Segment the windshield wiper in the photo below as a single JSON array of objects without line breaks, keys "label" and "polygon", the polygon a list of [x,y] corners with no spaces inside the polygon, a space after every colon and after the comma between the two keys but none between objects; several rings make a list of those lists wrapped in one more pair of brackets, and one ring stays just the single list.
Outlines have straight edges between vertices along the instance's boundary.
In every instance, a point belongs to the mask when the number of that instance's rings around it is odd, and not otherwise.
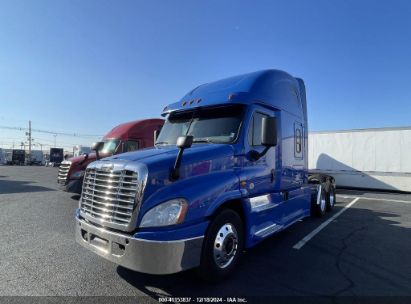
[{"label": "windshield wiper", "polygon": [[167,145],[170,143],[163,141],[165,142],[156,142],[155,145]]}]

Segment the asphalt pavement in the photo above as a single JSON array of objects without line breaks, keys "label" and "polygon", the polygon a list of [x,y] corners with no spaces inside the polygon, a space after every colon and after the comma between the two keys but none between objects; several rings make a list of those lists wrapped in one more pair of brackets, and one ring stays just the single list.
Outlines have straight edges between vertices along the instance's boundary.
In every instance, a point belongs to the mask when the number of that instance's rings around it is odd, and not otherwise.
[{"label": "asphalt pavement", "polygon": [[[125,269],[103,259],[77,244],[74,237],[74,212],[78,205],[79,196],[60,191],[56,182],[57,168],[0,166],[0,296],[28,295],[45,296],[137,296],[147,302],[157,301],[163,297],[213,297],[296,296],[411,296],[411,195],[392,193],[380,193],[342,190],[338,192],[336,208],[323,218],[308,218],[271,237],[255,247],[245,252],[236,272],[229,279],[218,284],[207,284],[197,278],[193,271],[163,276],[146,275]],[[295,245],[308,236],[309,240],[300,248],[296,250]]]}]

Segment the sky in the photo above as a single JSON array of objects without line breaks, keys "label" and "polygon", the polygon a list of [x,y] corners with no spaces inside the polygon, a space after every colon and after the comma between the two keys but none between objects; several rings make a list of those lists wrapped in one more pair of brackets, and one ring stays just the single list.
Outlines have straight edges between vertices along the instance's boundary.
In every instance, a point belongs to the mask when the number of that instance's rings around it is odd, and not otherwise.
[{"label": "sky", "polygon": [[[26,127],[31,119],[33,128],[58,132],[98,135],[93,137],[56,136],[57,146],[69,147],[75,144],[87,145],[119,123],[144,118],[159,117],[164,106],[177,101],[197,85],[235,75],[270,68],[280,69],[304,79],[307,91],[309,131],[400,126],[411,126],[411,1],[354,0],[214,1],[166,1],[48,0],[0,0],[0,126]],[[0,147],[10,146],[12,142],[19,144],[25,137],[25,132],[0,128]],[[54,145],[54,135],[34,132],[35,142]]]}]

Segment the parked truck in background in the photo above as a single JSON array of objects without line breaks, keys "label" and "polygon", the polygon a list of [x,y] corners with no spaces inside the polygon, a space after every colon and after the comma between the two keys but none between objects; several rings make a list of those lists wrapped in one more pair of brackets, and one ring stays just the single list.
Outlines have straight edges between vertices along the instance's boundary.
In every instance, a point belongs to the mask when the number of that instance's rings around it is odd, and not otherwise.
[{"label": "parked truck in background", "polygon": [[129,269],[152,274],[169,274],[196,267],[201,276],[209,280],[224,278],[234,270],[244,249],[252,247],[264,239],[311,215],[321,216],[333,208],[335,201],[335,185],[331,175],[308,175],[307,108],[304,81],[279,70],[266,70],[238,76],[202,85],[191,91],[179,101],[164,108],[163,114],[167,119],[153,148],[112,156],[89,164],[84,177],[84,187],[76,214],[76,236],[77,242],[99,255]]},{"label": "parked truck in background", "polygon": [[53,167],[57,166],[60,166],[64,158],[64,152],[63,148],[50,148],[49,161],[49,165],[50,163]]},{"label": "parked truck in background", "polygon": [[[164,119],[145,119],[124,123],[117,126],[104,136],[102,140],[103,143],[98,151],[100,159],[109,156],[121,153],[137,150],[154,146],[154,135],[155,131],[159,131],[164,123]],[[83,177],[87,165],[96,160],[97,156],[95,152],[88,153],[63,161],[59,169],[57,181],[62,187],[66,191],[80,194],[82,189]]]},{"label": "parked truck in background", "polygon": [[6,155],[6,151],[4,149],[0,148],[0,165],[5,165],[7,162]]},{"label": "parked truck in background", "polygon": [[12,152],[12,164],[15,165],[24,165],[25,163],[25,150],[19,149],[13,149]]},{"label": "parked truck in background", "polygon": [[43,165],[44,163],[44,156],[42,151],[40,150],[32,150],[31,152],[30,161],[29,165]]},{"label": "parked truck in background", "polygon": [[5,151],[5,164],[7,165],[11,165],[13,164],[12,157],[13,153],[11,149],[9,149]]}]

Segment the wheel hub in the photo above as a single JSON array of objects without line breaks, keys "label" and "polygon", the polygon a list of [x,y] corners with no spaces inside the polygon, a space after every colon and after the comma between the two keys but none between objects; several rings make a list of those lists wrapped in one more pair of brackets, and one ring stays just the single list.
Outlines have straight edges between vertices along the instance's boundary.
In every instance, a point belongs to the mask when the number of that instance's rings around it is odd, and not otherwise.
[{"label": "wheel hub", "polygon": [[223,225],[219,230],[216,236],[214,243],[214,259],[218,267],[225,268],[229,266],[232,262],[237,252],[238,244],[238,235],[236,230],[233,225],[228,223]]}]

